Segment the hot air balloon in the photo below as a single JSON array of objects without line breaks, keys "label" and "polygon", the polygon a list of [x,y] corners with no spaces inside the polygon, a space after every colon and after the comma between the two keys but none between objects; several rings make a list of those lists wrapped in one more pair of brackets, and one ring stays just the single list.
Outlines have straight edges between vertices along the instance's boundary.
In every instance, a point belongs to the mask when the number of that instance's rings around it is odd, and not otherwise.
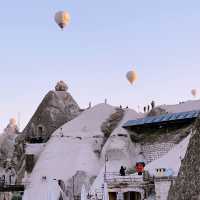
[{"label": "hot air balloon", "polygon": [[61,29],[65,29],[63,28],[68,25],[70,21],[70,16],[68,12],[66,11],[58,11],[55,15],[55,20],[58,25]]},{"label": "hot air balloon", "polygon": [[135,71],[134,70],[130,70],[132,71],[127,72],[126,76],[129,82],[132,84],[137,80],[137,75]]},{"label": "hot air balloon", "polygon": [[9,121],[10,124],[12,125],[16,125],[16,119],[15,118],[11,118]]},{"label": "hot air balloon", "polygon": [[192,89],[191,92],[192,96],[195,97],[197,96],[197,90],[196,89]]}]

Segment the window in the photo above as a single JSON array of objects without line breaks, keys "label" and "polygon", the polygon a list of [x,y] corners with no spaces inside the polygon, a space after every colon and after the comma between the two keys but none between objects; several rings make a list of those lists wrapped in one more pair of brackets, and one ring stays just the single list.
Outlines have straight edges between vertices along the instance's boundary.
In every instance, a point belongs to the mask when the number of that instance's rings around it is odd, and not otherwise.
[{"label": "window", "polygon": [[38,127],[38,134],[39,136],[43,134],[43,128],[42,127]]},{"label": "window", "polygon": [[39,137],[43,137],[45,133],[45,128],[41,125],[40,124],[37,128],[37,136]]}]

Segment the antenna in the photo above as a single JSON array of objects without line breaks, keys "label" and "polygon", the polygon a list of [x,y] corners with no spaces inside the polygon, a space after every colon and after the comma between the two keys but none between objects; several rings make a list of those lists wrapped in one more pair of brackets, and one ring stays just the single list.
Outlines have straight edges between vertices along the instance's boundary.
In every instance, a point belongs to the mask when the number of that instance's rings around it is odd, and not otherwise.
[{"label": "antenna", "polygon": [[89,101],[89,105],[88,109],[90,109],[92,107],[92,103],[90,102]]},{"label": "antenna", "polygon": [[140,111],[140,105],[138,105],[138,114]]}]

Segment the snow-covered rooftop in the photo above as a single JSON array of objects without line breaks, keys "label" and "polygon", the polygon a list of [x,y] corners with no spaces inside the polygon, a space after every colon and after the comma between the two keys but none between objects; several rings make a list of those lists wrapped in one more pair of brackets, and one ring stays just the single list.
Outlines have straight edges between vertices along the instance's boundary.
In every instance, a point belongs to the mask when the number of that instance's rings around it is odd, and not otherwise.
[{"label": "snow-covered rooftop", "polygon": [[[77,136],[88,137],[98,135],[100,134],[101,135],[103,134],[100,129],[101,125],[109,116],[109,115],[115,111],[115,107],[112,106],[107,104],[102,103],[95,106],[90,109],[86,110],[76,118],[73,120],[68,122],[61,127],[64,135],[67,136],[73,136],[73,137]],[[54,132],[53,136],[59,135],[60,133],[60,129],[58,129],[58,130]]]},{"label": "snow-covered rooftop", "polygon": [[92,176],[98,174],[101,166],[99,160],[98,156],[94,153],[93,144],[96,140],[93,136],[103,135],[100,128],[102,123],[115,111],[115,107],[109,105],[103,104],[98,105],[85,111],[78,117],[62,126],[62,132],[60,129],[56,130],[48,142],[45,149],[41,154],[34,168],[29,181],[31,182],[30,185],[25,192],[23,199],[26,200],[35,200],[35,193],[41,193],[41,198],[38,196],[37,200],[47,200],[42,197],[43,190],[42,187],[41,177],[46,176],[49,181],[56,179],[60,179],[66,181],[70,178],[79,170],[85,171],[87,173]]},{"label": "snow-covered rooftop", "polygon": [[[142,118],[139,114],[134,111],[129,109],[125,109],[124,117],[116,129],[111,134],[104,146],[100,158],[96,154],[94,151],[94,143],[100,141],[104,135],[101,130],[102,123],[106,121],[111,114],[115,112],[116,107],[105,104],[100,104],[90,109],[86,110],[73,120],[65,124],[60,128],[54,132],[40,156],[34,168],[29,180],[31,182],[24,195],[23,200],[49,200],[43,194],[44,190],[46,190],[41,179],[45,175],[50,184],[53,179],[61,179],[66,182],[78,171],[84,171],[90,176],[98,176],[93,185],[92,190],[101,187],[103,182],[104,166],[104,159],[105,155],[108,155],[109,159],[106,166],[108,172],[114,172],[119,171],[121,165],[124,165],[128,167],[132,167],[138,158],[134,155],[139,155],[139,151],[137,145],[132,143],[126,130],[121,127],[127,121],[131,119]],[[178,173],[181,162],[181,158],[183,158],[185,154],[190,137],[190,135],[179,144],[172,149],[169,153],[157,160],[147,165],[146,168],[152,174],[154,174],[156,168],[170,168],[174,171],[175,175]],[[189,101],[181,104],[168,106],[160,106],[168,112],[172,112],[174,113],[200,109],[200,100],[196,101]],[[59,189],[56,185],[52,190],[58,193]],[[35,198],[36,192],[38,196]]]}]

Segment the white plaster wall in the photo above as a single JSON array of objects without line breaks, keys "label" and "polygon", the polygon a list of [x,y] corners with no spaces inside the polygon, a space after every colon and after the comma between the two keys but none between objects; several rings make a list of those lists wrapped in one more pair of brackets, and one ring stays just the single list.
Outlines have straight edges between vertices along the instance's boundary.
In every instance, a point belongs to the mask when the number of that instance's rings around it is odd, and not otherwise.
[{"label": "white plaster wall", "polygon": [[171,185],[171,181],[161,181],[159,182],[155,182],[155,188],[156,196],[156,200],[167,200],[169,190]]},{"label": "white plaster wall", "polygon": [[123,194],[129,192],[137,192],[141,194],[141,199],[143,200],[144,198],[145,193],[144,189],[141,188],[136,186],[137,187],[130,186],[128,186],[124,188],[117,188],[117,187],[112,189],[108,189],[109,192],[114,192]]},{"label": "white plaster wall", "polygon": [[44,150],[44,148],[46,144],[44,143],[40,143],[42,144],[26,144],[26,154],[31,154],[35,155],[35,158],[38,159],[38,158],[43,150]]}]

